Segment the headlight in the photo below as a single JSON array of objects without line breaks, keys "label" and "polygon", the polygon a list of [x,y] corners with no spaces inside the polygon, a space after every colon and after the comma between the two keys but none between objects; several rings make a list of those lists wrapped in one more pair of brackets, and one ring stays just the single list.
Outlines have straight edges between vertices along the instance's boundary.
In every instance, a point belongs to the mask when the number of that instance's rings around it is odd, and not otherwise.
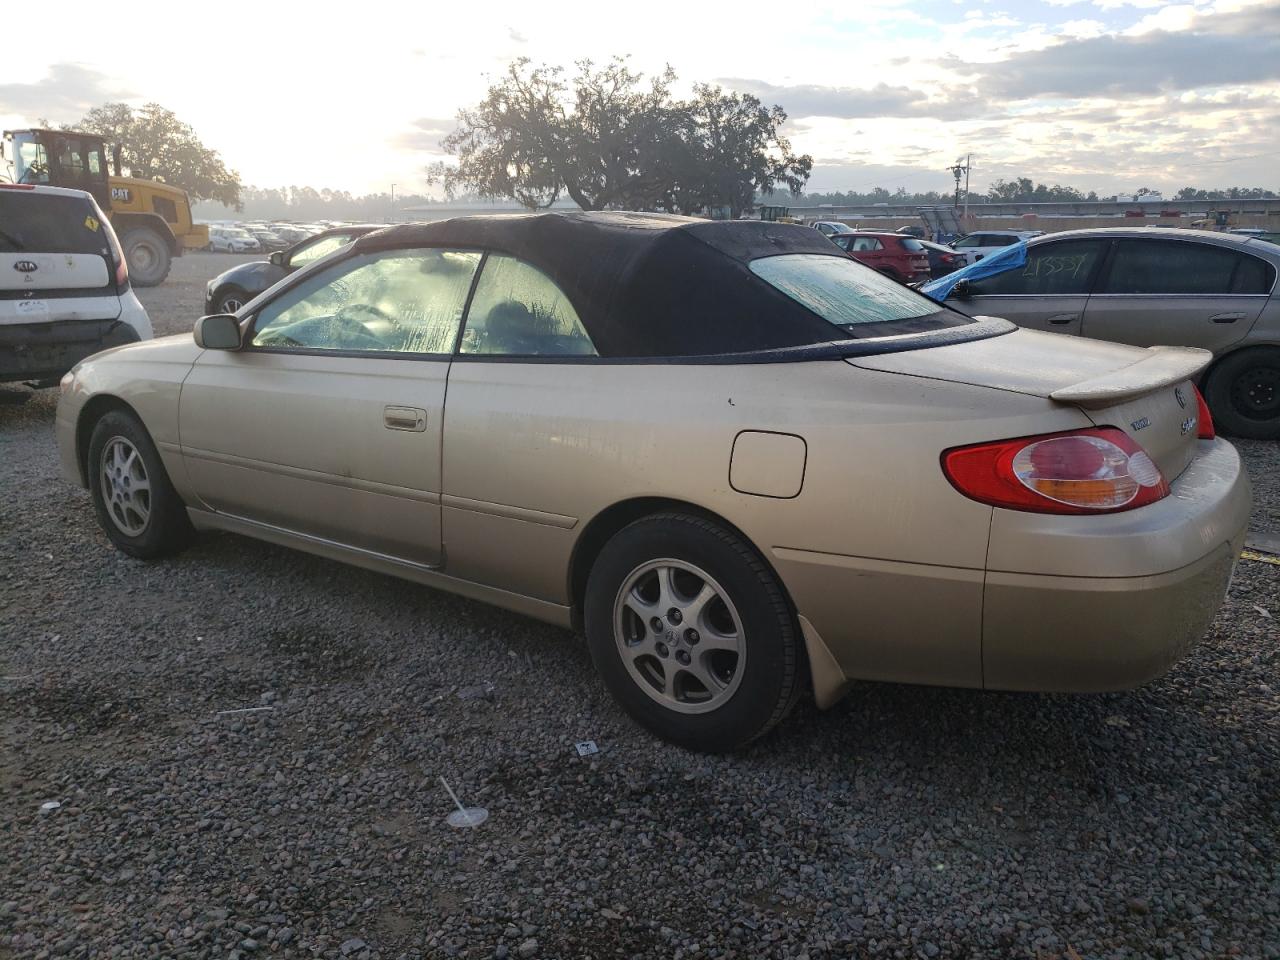
[{"label": "headlight", "polygon": [[75,370],[74,369],[64,374],[59,383],[60,393],[65,395],[71,388],[75,381]]}]

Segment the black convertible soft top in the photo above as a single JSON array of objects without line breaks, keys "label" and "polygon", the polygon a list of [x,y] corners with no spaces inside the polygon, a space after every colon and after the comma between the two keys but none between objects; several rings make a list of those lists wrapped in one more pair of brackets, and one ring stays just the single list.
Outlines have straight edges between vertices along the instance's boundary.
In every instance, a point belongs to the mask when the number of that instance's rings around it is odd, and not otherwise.
[{"label": "black convertible soft top", "polygon": [[[710,221],[664,214],[617,212],[550,213],[476,216],[392,227],[360,238],[352,245],[355,252],[414,246],[447,246],[505,252],[538,267],[557,283],[577,311],[600,357],[683,357],[749,353],[849,340],[851,336],[752,273],[747,264],[762,257],[795,253],[846,256],[819,231],[797,225],[757,221]],[[938,325],[945,327],[966,319],[956,316]],[[876,337],[898,331],[875,331]]]}]

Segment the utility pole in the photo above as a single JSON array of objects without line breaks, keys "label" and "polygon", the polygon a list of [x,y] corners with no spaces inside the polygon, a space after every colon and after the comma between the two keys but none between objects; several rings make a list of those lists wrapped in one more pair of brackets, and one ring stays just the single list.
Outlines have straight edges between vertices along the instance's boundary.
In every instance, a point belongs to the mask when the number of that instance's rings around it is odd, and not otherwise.
[{"label": "utility pole", "polygon": [[391,209],[390,220],[393,224],[395,221],[395,193],[396,183],[391,183]]},{"label": "utility pole", "polygon": [[968,154],[962,163],[959,159],[949,169],[955,180],[955,198],[954,205],[958,210],[961,206],[961,180],[964,179],[964,215],[967,215],[970,167],[972,155]]}]

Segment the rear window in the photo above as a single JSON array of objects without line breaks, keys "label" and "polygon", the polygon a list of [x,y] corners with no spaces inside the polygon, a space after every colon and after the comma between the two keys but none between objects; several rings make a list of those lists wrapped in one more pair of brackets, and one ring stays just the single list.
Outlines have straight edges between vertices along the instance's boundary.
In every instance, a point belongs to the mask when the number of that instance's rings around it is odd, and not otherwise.
[{"label": "rear window", "polygon": [[1269,264],[1256,258],[1214,245],[1187,241],[1121,240],[1118,246],[1101,293],[1162,295],[1175,294],[1220,295],[1229,294],[1267,294],[1274,282],[1274,275]]},{"label": "rear window", "polygon": [[972,323],[971,319],[955,312],[941,309],[938,304],[868,267],[848,258],[815,254],[786,254],[753,260],[749,267],[755,275],[854,338],[887,336],[919,332]]},{"label": "rear window", "polygon": [[53,195],[22,191],[0,189],[0,252],[60,253],[109,255],[108,241],[102,225],[102,214],[90,199],[82,197]]},{"label": "rear window", "polygon": [[919,240],[909,237],[903,237],[900,242],[901,246],[908,251],[913,252],[920,252],[925,250],[924,246]]}]

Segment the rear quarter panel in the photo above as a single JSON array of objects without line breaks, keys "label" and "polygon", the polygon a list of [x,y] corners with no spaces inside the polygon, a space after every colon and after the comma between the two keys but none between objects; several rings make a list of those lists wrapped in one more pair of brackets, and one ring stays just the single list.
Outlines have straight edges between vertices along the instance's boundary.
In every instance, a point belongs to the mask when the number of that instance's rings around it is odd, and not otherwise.
[{"label": "rear quarter panel", "polygon": [[[495,363],[455,362],[450,373],[444,437],[442,522],[448,573],[558,603],[569,603],[569,565],[574,545],[594,516],[622,500],[656,497],[685,502],[718,515],[743,532],[778,572],[796,607],[839,654],[849,676],[980,685],[981,594],[992,509],[958,495],[943,475],[938,457],[947,446],[1090,425],[1078,410],[1003,391],[863,370],[840,361],[747,365]],[[728,479],[734,439],[746,429],[802,436],[808,449],[801,491],[789,499],[737,492]]]}]

